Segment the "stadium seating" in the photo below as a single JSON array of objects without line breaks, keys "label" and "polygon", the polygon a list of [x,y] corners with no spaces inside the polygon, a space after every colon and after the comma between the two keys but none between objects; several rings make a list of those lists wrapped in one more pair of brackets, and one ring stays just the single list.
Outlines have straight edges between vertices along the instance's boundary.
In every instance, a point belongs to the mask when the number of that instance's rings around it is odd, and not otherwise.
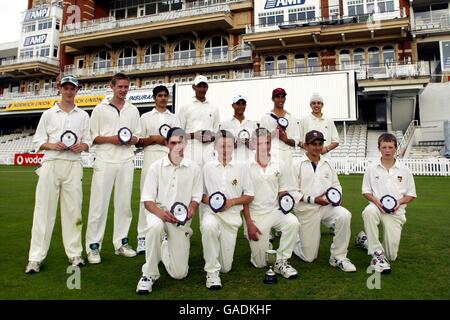
[{"label": "stadium seating", "polygon": [[346,138],[346,142],[344,142],[344,135],[343,128],[338,130],[341,142],[337,148],[330,152],[329,156],[332,157],[346,157],[346,156],[359,158],[363,158],[366,156],[367,138],[367,125],[357,124],[355,125],[350,125],[347,127]]},{"label": "stadium seating", "polygon": [[23,131],[1,136],[0,137],[0,153],[14,153],[33,152],[33,146],[32,141],[34,133],[34,130],[25,130]]}]

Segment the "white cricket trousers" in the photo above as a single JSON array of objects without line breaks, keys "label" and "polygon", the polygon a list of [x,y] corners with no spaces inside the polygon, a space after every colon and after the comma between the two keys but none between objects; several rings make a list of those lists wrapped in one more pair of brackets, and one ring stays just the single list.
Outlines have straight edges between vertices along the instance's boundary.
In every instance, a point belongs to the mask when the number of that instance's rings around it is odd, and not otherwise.
[{"label": "white cricket trousers", "polygon": [[106,224],[110,199],[113,187],[114,185],[114,216],[113,239],[113,245],[116,250],[122,246],[122,239],[127,238],[132,218],[131,203],[131,199],[134,169],[134,162],[131,160],[124,163],[107,163],[100,160],[96,159],[93,168],[93,173],[91,189],[89,212],[88,222],[86,234],[86,252],[90,253],[90,244],[98,243],[100,251],[104,235]]},{"label": "white cricket trousers", "polygon": [[[280,210],[276,210],[272,213],[259,215],[260,214],[252,214],[252,219],[255,224],[262,233],[259,237],[258,241],[249,241],[251,252],[250,262],[257,268],[266,267],[266,252],[269,248],[269,237],[271,228],[281,232],[281,236],[278,249],[277,250],[277,260],[287,260],[291,258],[293,250],[297,240],[300,225],[298,219],[292,213],[284,214]],[[244,233],[248,240],[247,225],[244,222]]]},{"label": "white cricket trousers", "polygon": [[[148,212],[147,217],[146,244],[146,262],[142,267],[142,275],[156,279],[160,277],[158,265],[161,260],[170,276],[175,279],[182,279],[186,277],[188,273],[189,265],[188,267],[190,248],[190,238],[193,232],[190,227],[191,219],[184,225],[178,225],[162,221],[158,216]],[[163,240],[166,233],[167,235],[167,240]]]},{"label": "white cricket trousers", "polygon": [[[160,150],[150,150],[145,152],[144,153],[144,159],[143,166],[141,171],[140,186],[140,195],[142,195],[143,188],[146,176],[148,172],[150,165],[154,162],[162,158],[168,153]],[[145,208],[144,203],[140,201],[139,206],[139,211],[138,222],[137,226],[138,238],[145,237],[146,234],[147,216],[149,213]]]},{"label": "white cricket trousers", "polygon": [[234,253],[237,235],[238,230],[242,223],[242,220],[239,212],[228,211],[226,212],[213,213],[209,208],[204,207],[200,216],[200,228],[202,236],[203,254],[205,262],[204,270],[209,273],[219,271],[223,273],[229,272],[232,267]]},{"label": "white cricket trousers", "polygon": [[321,222],[329,228],[334,227],[334,233],[333,241],[330,248],[330,258],[340,260],[346,258],[351,234],[351,214],[348,210],[341,206],[334,206],[328,205],[322,206],[305,211],[297,212],[296,215],[300,223],[300,231],[297,243],[294,249],[294,253],[306,262],[313,262],[318,256],[321,234],[320,229]]},{"label": "white cricket trousers", "polygon": [[[367,236],[368,244],[368,254],[372,255],[375,251],[380,250],[384,251],[387,258],[392,261],[395,261],[398,253],[401,235],[403,225],[406,222],[405,209],[400,207],[395,214],[387,214],[379,210],[375,205],[371,203],[363,210],[362,215],[364,223],[364,228]],[[379,231],[378,227],[380,223],[383,225],[384,233],[384,237],[383,244],[380,243],[379,238]]]},{"label": "white cricket trousers", "polygon": [[83,170],[81,161],[55,160],[44,161],[38,171],[39,178],[36,190],[31,242],[30,244],[29,257],[29,261],[43,261],[47,255],[51,239],[56,217],[58,202],[58,198],[60,198],[62,234],[64,248],[68,258],[72,258],[77,256],[81,256],[82,248],[81,234],[82,232],[82,216],[81,212],[82,202],[82,182]]}]

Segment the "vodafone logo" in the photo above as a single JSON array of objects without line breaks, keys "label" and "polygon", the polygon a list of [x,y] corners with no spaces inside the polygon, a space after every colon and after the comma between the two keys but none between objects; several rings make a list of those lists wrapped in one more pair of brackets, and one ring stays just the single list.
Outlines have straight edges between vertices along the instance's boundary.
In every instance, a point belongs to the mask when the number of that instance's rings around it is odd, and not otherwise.
[{"label": "vodafone logo", "polygon": [[40,166],[44,155],[42,154],[31,154],[25,153],[27,154],[15,154],[14,160],[14,164],[20,166]]}]

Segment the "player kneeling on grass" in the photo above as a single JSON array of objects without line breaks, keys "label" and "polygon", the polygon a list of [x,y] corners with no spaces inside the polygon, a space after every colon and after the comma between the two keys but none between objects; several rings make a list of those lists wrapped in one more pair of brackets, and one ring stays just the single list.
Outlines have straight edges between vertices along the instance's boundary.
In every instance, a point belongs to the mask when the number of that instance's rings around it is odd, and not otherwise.
[{"label": "player kneeling on grass", "polygon": [[[142,276],[137,286],[136,292],[140,294],[147,294],[151,292],[153,284],[160,276],[158,264],[162,261],[169,275],[175,279],[182,279],[187,276],[189,266],[190,238],[193,232],[190,226],[193,217],[202,197],[203,188],[201,170],[196,163],[184,157],[184,150],[186,143],[186,134],[184,130],[174,126],[167,132],[167,146],[169,150],[169,154],[151,165],[145,179],[141,200],[148,211],[146,228],[146,250],[145,254],[146,262],[142,268]],[[187,213],[187,216],[177,215],[177,211]]]},{"label": "player kneeling on grass", "polygon": [[[200,226],[205,264],[204,269],[207,273],[206,280],[206,287],[211,290],[216,290],[222,287],[220,272],[225,273],[231,271],[238,229],[242,223],[240,213],[244,205],[250,203],[253,199],[253,187],[247,167],[244,163],[235,162],[232,157],[234,152],[234,136],[226,130],[221,130],[215,135],[214,146],[217,158],[205,164],[203,170],[204,188],[203,203],[208,204],[201,213],[200,220]],[[219,201],[214,200],[218,197]]]},{"label": "player kneeling on grass", "polygon": [[299,242],[297,242],[294,253],[306,262],[313,262],[318,256],[321,233],[320,228],[321,223],[334,230],[334,235],[332,244],[330,250],[331,255],[329,260],[330,266],[337,267],[346,272],[353,272],[357,270],[347,257],[348,246],[350,238],[351,232],[350,226],[351,222],[351,214],[348,210],[341,206],[340,202],[332,204],[325,196],[327,190],[332,187],[342,193],[342,189],[336,173],[330,161],[321,155],[323,148],[325,139],[322,133],[316,130],[312,130],[305,134],[304,147],[307,151],[303,157],[294,162],[293,172],[299,193],[295,198],[298,200],[294,209],[300,224]]},{"label": "player kneeling on grass", "polygon": [[266,266],[266,251],[272,247],[269,241],[270,231],[272,227],[277,231],[281,232],[281,236],[277,253],[277,259],[274,267],[274,271],[280,274],[285,278],[292,279],[298,277],[297,271],[289,264],[288,259],[290,259],[295,245],[299,230],[299,223],[296,217],[291,213],[284,214],[280,209],[279,204],[278,197],[287,192],[292,187],[289,182],[291,173],[285,166],[283,161],[272,157],[270,153],[271,147],[271,134],[266,128],[259,128],[253,133],[251,142],[255,147],[256,151],[255,156],[249,163],[251,179],[254,184],[255,194],[254,200],[248,205],[244,206],[245,229],[245,233],[249,242],[251,250],[251,256],[250,261],[255,267],[260,268]]},{"label": "player kneeling on grass", "polygon": [[77,79],[72,76],[62,77],[59,89],[62,97],[60,103],[56,103],[53,107],[42,114],[33,141],[36,146],[36,150],[44,150],[44,155],[42,166],[37,170],[39,177],[36,192],[31,241],[29,255],[29,262],[25,271],[30,274],[39,272],[41,264],[47,255],[55,221],[59,195],[60,196],[62,233],[64,247],[70,263],[75,266],[83,266],[84,262],[81,256],[82,248],[81,238],[82,224],[82,183],[83,169],[81,161],[81,151],[87,151],[92,143],[89,132],[89,116],[85,111],[78,108],[75,104],[75,97],[79,88]]},{"label": "player kneeling on grass", "polygon": [[[405,166],[398,161],[395,157],[397,149],[397,140],[395,136],[388,133],[383,133],[378,140],[378,148],[381,154],[381,159],[374,164],[368,167],[363,177],[362,192],[370,203],[363,211],[362,215],[364,223],[364,228],[368,236],[362,230],[358,235],[356,245],[368,250],[368,254],[372,255],[371,266],[375,271],[383,273],[389,273],[391,269],[389,261],[394,261],[397,257],[401,235],[402,228],[406,220],[406,205],[417,197],[415,187],[414,180],[411,171]],[[392,200],[394,208],[389,211],[380,200],[385,196],[391,196],[395,200]],[[378,227],[380,223],[383,225],[384,233],[384,241],[383,246],[379,240],[379,231]]]}]

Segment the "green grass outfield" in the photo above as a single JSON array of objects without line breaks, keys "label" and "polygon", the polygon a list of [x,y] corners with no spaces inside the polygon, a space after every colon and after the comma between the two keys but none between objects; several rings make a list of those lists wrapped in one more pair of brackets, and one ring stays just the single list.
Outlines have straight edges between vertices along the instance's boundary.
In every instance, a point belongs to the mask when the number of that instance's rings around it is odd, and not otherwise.
[{"label": "green grass outfield", "polygon": [[[255,269],[249,262],[250,248],[240,228],[232,271],[222,276],[223,289],[218,291],[206,290],[198,216],[194,218],[193,226],[194,234],[191,240],[190,269],[188,276],[183,280],[174,280],[166,273],[164,266],[160,264],[161,277],[154,286],[153,292],[147,296],[138,296],[135,291],[144,257],[127,258],[115,256],[111,242],[112,228],[112,210],[110,210],[102,254],[102,263],[98,265],[89,265],[81,269],[81,290],[69,290],[65,284],[69,276],[66,272],[68,264],[62,245],[59,212],[57,218],[49,253],[39,274],[26,275],[24,271],[27,261],[34,203],[34,194],[37,178],[33,168],[0,166],[0,288],[0,299],[131,299],[150,300],[169,299],[217,300],[234,299],[284,299],[288,300],[323,299],[448,299],[450,295],[450,248],[449,244],[450,226],[450,177],[415,177],[418,199],[407,208],[407,222],[404,228],[398,260],[392,263],[393,273],[381,276],[381,289],[368,290],[366,283],[369,275],[365,272],[370,259],[365,252],[354,247],[354,237],[363,228],[361,212],[366,202],[360,194],[362,175],[340,176],[344,192],[344,204],[352,213],[352,234],[348,256],[358,269],[356,273],[348,274],[328,265],[329,251],[332,235],[323,227],[319,258],[315,263],[306,264],[294,255],[290,262],[300,272],[300,277],[292,281],[279,277],[277,285],[266,285],[262,282],[266,269]],[[138,206],[140,170],[136,170],[132,206],[134,216],[129,236],[132,247],[136,247],[136,230]],[[86,226],[92,170],[86,168],[83,183],[84,192],[83,213],[83,245]]]}]

